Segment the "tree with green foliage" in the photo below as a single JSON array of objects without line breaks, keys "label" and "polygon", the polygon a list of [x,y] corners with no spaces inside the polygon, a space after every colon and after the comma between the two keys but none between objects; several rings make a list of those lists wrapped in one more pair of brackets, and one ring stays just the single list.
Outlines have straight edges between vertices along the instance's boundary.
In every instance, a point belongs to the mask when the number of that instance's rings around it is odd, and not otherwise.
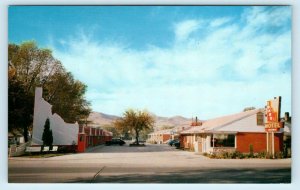
[{"label": "tree with green foliage", "polygon": [[152,127],[141,131],[139,135],[140,139],[147,140],[148,138],[148,134],[152,133],[153,131],[154,133],[154,128]]},{"label": "tree with green foliage", "polygon": [[44,84],[44,97],[46,101],[53,105],[52,110],[60,115],[65,121],[70,123],[81,120],[83,118],[87,118],[92,109],[89,108],[90,104],[84,97],[87,89],[86,85],[79,81],[74,79],[73,75],[69,72],[64,72],[56,75],[52,76],[48,83]]},{"label": "tree with green foliage", "polygon": [[28,141],[28,128],[31,124],[32,122],[33,114],[34,98],[32,94],[26,93],[24,86],[22,82],[14,79],[9,79],[8,90],[8,124],[9,122],[8,129],[9,131],[13,131],[15,129],[19,130],[23,130],[23,135],[26,142]]},{"label": "tree with green foliage", "polygon": [[45,122],[43,134],[42,133],[43,146],[41,147],[48,146],[49,146],[49,150],[52,150],[53,137],[52,130],[50,128],[50,122],[48,117]]},{"label": "tree with green foliage", "polygon": [[119,131],[115,128],[116,127],[110,124],[106,124],[106,125],[101,126],[102,128],[110,132],[112,132],[113,136],[113,138],[117,138],[121,137],[122,133],[121,135],[120,131]]},{"label": "tree with green foliage", "polygon": [[250,144],[249,147],[249,153],[250,151],[249,155],[252,159],[253,155],[254,157],[253,144]]},{"label": "tree with green foliage", "polygon": [[114,122],[115,127],[120,131],[121,131],[124,133],[129,131],[132,133],[134,133],[136,141],[136,144],[139,144],[139,139],[141,131],[148,130],[152,129],[154,124],[154,119],[147,111],[143,111],[130,109],[125,111],[122,118],[118,119]]},{"label": "tree with green foliage", "polygon": [[66,71],[61,62],[53,57],[51,49],[39,48],[35,42],[29,41],[19,45],[15,44],[8,44],[8,63],[9,67],[8,94],[9,130],[17,128],[23,129],[26,142],[27,140],[28,127],[32,126],[33,118],[33,108],[35,87],[43,87],[43,98],[51,104],[52,104],[52,111],[60,115],[66,122],[73,123],[80,120],[80,119],[87,118],[91,110],[90,107],[90,103],[86,100],[84,96],[88,87],[81,82],[75,79],[71,73]]}]

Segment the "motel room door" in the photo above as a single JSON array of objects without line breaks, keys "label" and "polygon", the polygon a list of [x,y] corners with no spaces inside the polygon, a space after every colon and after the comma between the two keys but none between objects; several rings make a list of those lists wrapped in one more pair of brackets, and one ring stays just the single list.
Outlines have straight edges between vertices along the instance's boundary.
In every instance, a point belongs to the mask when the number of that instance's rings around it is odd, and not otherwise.
[{"label": "motel room door", "polygon": [[203,149],[202,151],[202,145],[203,147],[202,142],[202,137],[201,136],[197,136],[198,150],[197,151],[198,153],[202,153]]},{"label": "motel room door", "polygon": [[188,148],[188,136],[186,135],[184,136],[183,137],[183,147],[184,149]]}]

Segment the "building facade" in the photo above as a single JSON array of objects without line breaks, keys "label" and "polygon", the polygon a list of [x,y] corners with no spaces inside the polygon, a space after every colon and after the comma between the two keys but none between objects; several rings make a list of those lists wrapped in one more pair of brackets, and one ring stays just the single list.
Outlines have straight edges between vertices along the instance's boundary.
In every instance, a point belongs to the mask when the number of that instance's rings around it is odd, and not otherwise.
[{"label": "building facade", "polygon": [[279,152],[283,151],[283,142],[284,130],[288,130],[287,126],[274,134],[274,138],[270,139],[265,131],[264,122],[264,109],[256,109],[235,114],[208,120],[203,122],[201,126],[192,127],[191,129],[181,132],[180,137],[181,144],[181,148],[190,150],[201,153],[208,153],[222,151],[238,151],[244,153],[249,153],[251,148],[254,152],[268,152],[268,143],[274,143],[275,152]]},{"label": "building facade", "polygon": [[101,127],[94,127],[86,125],[81,125],[79,126],[78,141],[78,146],[77,151],[80,152],[85,152],[85,150],[89,147],[97,146],[103,144],[105,144],[106,141],[111,141],[112,139],[113,134],[110,132],[100,128]]},{"label": "building facade", "polygon": [[148,133],[148,137],[147,142],[154,144],[162,144],[167,142],[170,138],[171,140],[172,130],[170,129],[165,129],[167,130],[162,130],[153,132],[149,134]]}]

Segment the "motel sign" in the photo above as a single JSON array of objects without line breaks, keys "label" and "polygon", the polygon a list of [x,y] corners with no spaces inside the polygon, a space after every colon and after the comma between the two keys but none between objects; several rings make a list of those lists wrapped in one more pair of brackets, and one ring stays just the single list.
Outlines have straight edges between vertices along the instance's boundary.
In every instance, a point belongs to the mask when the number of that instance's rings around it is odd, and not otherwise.
[{"label": "motel sign", "polygon": [[281,101],[281,97],[279,96],[280,97],[276,97],[272,100],[268,100],[267,102],[265,118],[265,127],[267,143],[267,152],[271,153],[273,156],[274,159],[275,150],[274,133],[275,132],[277,132],[281,129],[279,128],[283,128],[283,122],[280,122],[280,117]]}]

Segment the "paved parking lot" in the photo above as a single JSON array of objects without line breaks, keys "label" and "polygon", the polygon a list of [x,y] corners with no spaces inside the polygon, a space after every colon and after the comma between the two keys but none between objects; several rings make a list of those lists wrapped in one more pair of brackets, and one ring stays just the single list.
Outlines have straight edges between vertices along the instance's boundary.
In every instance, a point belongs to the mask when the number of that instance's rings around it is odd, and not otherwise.
[{"label": "paved parking lot", "polygon": [[291,180],[291,159],[272,160],[260,159],[211,159],[191,152],[179,150],[167,145],[148,145],[144,147],[131,147],[126,145],[122,146],[103,146],[95,147],[88,152],[79,154],[74,154],[49,158],[13,158],[9,159],[9,182],[61,182],[108,183],[289,183]]}]

